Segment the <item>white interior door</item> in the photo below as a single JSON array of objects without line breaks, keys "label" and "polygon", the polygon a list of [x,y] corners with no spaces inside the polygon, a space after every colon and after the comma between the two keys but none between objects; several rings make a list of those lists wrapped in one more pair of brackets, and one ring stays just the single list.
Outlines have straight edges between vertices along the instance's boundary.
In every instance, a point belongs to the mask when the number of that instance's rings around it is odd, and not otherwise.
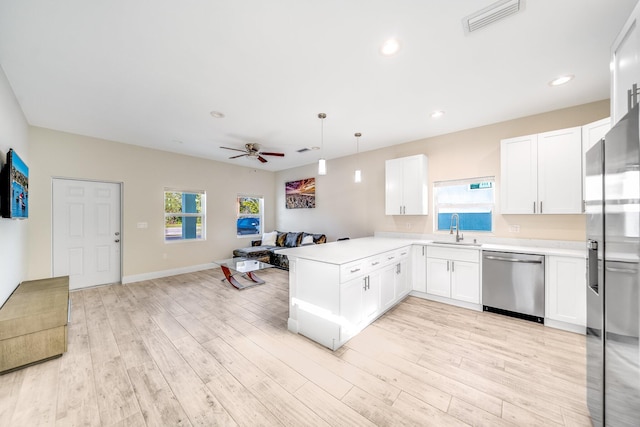
[{"label": "white interior door", "polygon": [[52,211],[53,243],[53,276],[69,275],[70,281],[70,290],[105,284],[121,282],[121,257],[120,253],[121,237],[121,184],[77,180],[53,179],[53,207]]}]

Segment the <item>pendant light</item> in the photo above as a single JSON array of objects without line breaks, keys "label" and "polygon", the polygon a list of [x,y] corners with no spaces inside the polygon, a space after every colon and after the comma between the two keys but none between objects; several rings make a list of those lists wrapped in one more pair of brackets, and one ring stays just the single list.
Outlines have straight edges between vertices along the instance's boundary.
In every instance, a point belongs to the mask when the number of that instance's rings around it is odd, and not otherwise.
[{"label": "pendant light", "polygon": [[323,156],[324,155],[323,142],[323,131],[324,119],[326,118],[326,114],[324,113],[319,113],[317,117],[321,119],[321,158],[319,159],[318,166],[318,175],[326,175],[327,172],[326,167],[326,161]]},{"label": "pendant light", "polygon": [[[359,139],[362,135],[362,134],[358,132],[353,135],[356,137],[357,147],[356,163],[358,166],[359,162]],[[362,179],[361,175],[361,171],[358,167],[355,171],[354,180],[355,183],[360,183]]]}]

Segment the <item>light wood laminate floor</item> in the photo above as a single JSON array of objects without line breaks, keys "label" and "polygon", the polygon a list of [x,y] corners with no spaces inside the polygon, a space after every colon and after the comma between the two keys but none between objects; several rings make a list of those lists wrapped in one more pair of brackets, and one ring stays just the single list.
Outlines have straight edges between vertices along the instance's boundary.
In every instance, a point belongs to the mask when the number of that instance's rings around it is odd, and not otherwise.
[{"label": "light wood laminate floor", "polygon": [[212,426],[216,425],[357,426],[444,426],[455,425],[590,426],[585,400],[585,337],[519,320],[468,310],[410,297],[394,308],[335,353],[287,330],[288,277],[285,271],[272,269],[259,272],[268,284],[241,291],[228,286],[217,269],[131,284],[106,286],[71,293],[72,307],[68,351],[63,357],[0,376],[0,426]]}]

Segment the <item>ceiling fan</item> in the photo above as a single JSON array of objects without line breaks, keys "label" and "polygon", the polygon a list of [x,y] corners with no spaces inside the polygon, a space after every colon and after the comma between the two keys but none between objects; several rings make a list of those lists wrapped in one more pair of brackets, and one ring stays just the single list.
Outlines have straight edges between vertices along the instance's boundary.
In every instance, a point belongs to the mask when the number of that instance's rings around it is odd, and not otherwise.
[{"label": "ceiling fan", "polygon": [[261,156],[273,156],[284,157],[284,153],[270,152],[260,152],[260,145],[256,143],[245,143],[245,150],[235,148],[225,147],[221,146],[220,148],[226,149],[230,150],[243,152],[245,154],[242,154],[230,157],[229,159],[239,158],[245,156],[253,158],[257,158],[261,163],[266,163],[268,160]]}]

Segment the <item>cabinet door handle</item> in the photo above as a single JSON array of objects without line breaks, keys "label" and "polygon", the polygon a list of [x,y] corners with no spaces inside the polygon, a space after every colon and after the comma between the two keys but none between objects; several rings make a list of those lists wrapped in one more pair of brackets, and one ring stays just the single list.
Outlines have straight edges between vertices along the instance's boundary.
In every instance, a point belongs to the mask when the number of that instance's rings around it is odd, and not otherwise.
[{"label": "cabinet door handle", "polygon": [[543,203],[544,202],[540,201],[540,212],[542,215],[543,211]]},{"label": "cabinet door handle", "polygon": [[450,264],[449,266],[450,261],[447,261],[447,271],[450,271]]},{"label": "cabinet door handle", "polygon": [[355,273],[361,270],[359,269],[361,268],[358,268],[350,270],[350,273]]},{"label": "cabinet door handle", "polygon": [[451,272],[454,272],[454,268],[455,262],[453,261],[451,261]]},{"label": "cabinet door handle", "polygon": [[425,254],[425,246],[422,246],[422,256],[426,255]]},{"label": "cabinet door handle", "polygon": [[536,203],[534,200],[533,205],[533,212],[535,215],[536,211]]},{"label": "cabinet door handle", "polygon": [[396,266],[396,274],[401,274],[401,265],[399,262]]},{"label": "cabinet door handle", "polygon": [[372,262],[371,265],[374,266],[378,265],[379,263],[377,260],[376,262]]},{"label": "cabinet door handle", "polygon": [[388,260],[391,260],[395,258],[395,256],[392,256],[388,257]]}]

